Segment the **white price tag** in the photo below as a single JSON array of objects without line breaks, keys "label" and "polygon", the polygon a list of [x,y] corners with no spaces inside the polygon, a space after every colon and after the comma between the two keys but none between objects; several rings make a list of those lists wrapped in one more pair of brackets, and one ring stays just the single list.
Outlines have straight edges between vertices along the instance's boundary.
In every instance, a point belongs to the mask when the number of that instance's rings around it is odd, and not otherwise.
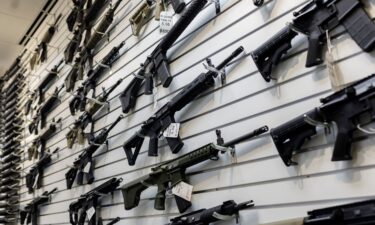
[{"label": "white price tag", "polygon": [[39,144],[38,148],[37,149],[38,152],[41,153],[42,153],[42,144]]},{"label": "white price tag", "polygon": [[173,12],[166,11],[162,11],[160,14],[160,33],[163,34],[168,33],[171,29],[173,26]]},{"label": "white price tag", "polygon": [[192,194],[193,190],[193,186],[184,182],[180,182],[172,188],[172,192],[173,194],[182,198],[188,201],[191,201]]},{"label": "white price tag", "polygon": [[37,174],[34,181],[33,188],[36,188],[38,181],[39,177],[39,173],[37,173]]},{"label": "white price tag", "polygon": [[88,162],[84,168],[83,171],[85,173],[89,173],[91,165],[91,162]]},{"label": "white price tag", "polygon": [[163,135],[164,137],[169,138],[177,138],[179,134],[180,123],[171,123],[168,128],[164,130]]},{"label": "white price tag", "polygon": [[87,133],[91,133],[92,125],[92,123],[88,123],[88,124],[84,130],[83,132],[87,134]]},{"label": "white price tag", "polygon": [[94,207],[92,207],[86,211],[87,215],[87,220],[88,218],[89,222],[95,213],[95,211]]}]

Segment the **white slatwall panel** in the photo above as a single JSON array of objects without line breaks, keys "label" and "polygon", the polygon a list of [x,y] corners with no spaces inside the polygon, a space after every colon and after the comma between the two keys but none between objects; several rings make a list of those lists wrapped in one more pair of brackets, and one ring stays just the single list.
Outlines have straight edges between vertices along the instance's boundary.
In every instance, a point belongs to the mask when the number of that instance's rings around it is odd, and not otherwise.
[{"label": "white slatwall panel", "polygon": [[[207,162],[188,170],[190,183],[194,185],[193,209],[216,206],[226,200],[232,199],[238,201],[255,200],[256,208],[241,212],[241,224],[257,224],[283,219],[305,216],[306,210],[368,198],[373,196],[375,172],[375,156],[372,136],[358,139],[355,144],[354,161],[346,162],[330,162],[333,140],[319,135],[305,146],[306,153],[296,155],[301,166],[286,168],[280,159],[268,134],[251,141],[238,146],[236,160],[224,155],[218,162]],[[227,141],[264,125],[274,127],[319,105],[319,99],[331,93],[327,69],[324,65],[312,68],[304,68],[307,46],[305,37],[298,37],[293,43],[296,47],[292,52],[293,56],[284,61],[275,72],[281,76],[278,82],[265,83],[257,70],[248,53],[230,69],[226,86],[217,85],[176,115],[177,121],[181,121],[181,136],[185,144],[181,155],[216,140],[214,129],[222,129],[223,136]],[[158,106],[163,105],[204,70],[201,63],[209,56],[214,63],[222,60],[241,44],[249,53],[284,26],[292,17],[292,12],[308,1],[298,0],[268,0],[262,8],[254,7],[251,0],[221,0],[223,12],[216,16],[214,7],[211,3],[192,23],[169,53],[171,74],[176,78],[168,89],[158,87]],[[75,186],[70,190],[66,190],[65,175],[68,167],[81,152],[84,146],[75,145],[74,149],[67,149],[65,135],[75,118],[69,114],[68,104],[71,95],[62,90],[60,103],[46,119],[63,118],[62,129],[47,141],[47,146],[52,149],[59,147],[59,154],[50,167],[46,168],[43,180],[44,186],[32,195],[28,194],[23,180],[21,199],[23,205],[43,192],[58,186],[59,191],[53,197],[51,202],[41,208],[40,224],[69,224],[68,207],[77,197],[114,176],[123,178],[125,183],[148,173],[152,165],[175,157],[161,140],[158,158],[146,158],[147,142],[143,147],[135,167],[128,166],[122,145],[155,110],[152,97],[141,94],[134,109],[110,134],[109,149],[99,150],[95,156],[95,181],[93,185]],[[95,59],[99,60],[122,41],[126,41],[126,50],[121,51],[122,57],[97,85],[97,93],[101,93],[102,87],[109,87],[120,78],[126,78],[110,97],[110,112],[103,111],[96,116],[95,130],[99,131],[113,122],[122,111],[118,96],[131,80],[132,75],[162,37],[159,33],[157,21],[151,20],[139,38],[132,36],[128,19],[141,0],[124,0],[116,15],[118,24],[110,36],[110,41],[103,44],[96,53]],[[166,211],[157,211],[153,209],[155,189],[151,188],[143,193],[139,207],[130,211],[124,211],[122,195],[117,191],[113,197],[103,197],[101,215],[106,221],[117,216],[123,218],[119,224],[165,224],[169,218],[177,215],[177,209],[172,199],[168,199]],[[348,83],[375,72],[375,55],[364,53],[340,27],[335,32],[333,43],[337,48],[336,66],[344,82]],[[61,58],[71,35],[63,22],[51,45],[59,49],[49,48],[48,62],[39,66],[33,74],[44,76]],[[69,1],[59,1],[54,11],[63,14],[65,19],[70,10]],[[61,85],[70,69],[70,65],[65,65],[56,84]],[[368,13],[375,17],[375,0],[366,0]],[[34,89],[40,78],[30,76],[30,89]],[[22,164],[26,172],[34,162],[26,161]],[[48,26],[44,25],[37,33],[39,37],[43,35]],[[33,49],[36,43],[31,41],[27,49]],[[28,136],[24,143],[30,143],[34,137]]]}]

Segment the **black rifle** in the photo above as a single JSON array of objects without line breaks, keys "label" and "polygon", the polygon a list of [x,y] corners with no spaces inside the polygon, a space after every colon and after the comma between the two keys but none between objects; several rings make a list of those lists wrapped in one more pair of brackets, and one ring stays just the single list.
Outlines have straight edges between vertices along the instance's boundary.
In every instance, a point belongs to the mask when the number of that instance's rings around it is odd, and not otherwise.
[{"label": "black rifle", "polygon": [[[215,85],[215,78],[219,75],[219,71],[223,69],[244,51],[243,47],[239,47],[227,58],[213,70],[201,74],[196,78],[167,103],[161,108],[142,125],[140,130],[124,143],[123,147],[127,157],[129,165],[134,165],[140,150],[144,141],[144,137],[148,136],[150,139],[149,143],[148,156],[158,156],[158,140],[163,131],[168,128],[170,124],[175,123],[174,115],[188,104],[194,100],[195,98]],[[166,138],[169,146],[173,153],[177,153],[184,145],[179,136],[176,138]],[[207,60],[212,68],[213,66],[209,60]]]},{"label": "black rifle", "polygon": [[83,136],[83,131],[88,125],[89,124],[93,122],[93,116],[101,109],[103,105],[107,100],[111,93],[121,84],[122,80],[123,79],[121,79],[106,91],[103,91],[102,95],[96,98],[96,101],[89,105],[87,110],[82,114],[80,116],[75,122],[70,130],[66,135],[67,142],[68,148],[72,148],[73,145],[79,137],[79,135]]},{"label": "black rifle", "polygon": [[31,123],[28,127],[30,133],[33,133],[38,134],[39,124],[41,129],[43,129],[45,126],[46,121],[45,120],[49,112],[51,112],[52,108],[59,99],[59,95],[60,91],[64,88],[64,85],[62,85],[59,89],[57,86],[54,92],[39,108],[36,115]]},{"label": "black rifle", "polygon": [[[112,178],[111,179],[100,185],[89,192],[83,195],[76,201],[71,203],[69,207],[69,213],[70,223],[73,225],[84,225],[87,215],[87,210],[93,207],[94,212],[89,220],[89,225],[97,225],[97,208],[99,203],[99,199],[104,196],[114,192],[122,181],[122,179]],[[99,222],[101,219],[99,217]]]},{"label": "black rifle", "polygon": [[141,66],[141,68],[138,72],[137,76],[133,78],[133,79],[120,96],[123,112],[128,113],[130,109],[134,108],[137,96],[142,84],[145,83],[145,94],[149,95],[153,93],[154,83],[157,83],[153,80],[158,77],[161,81],[163,87],[168,87],[172,81],[173,78],[169,72],[168,63],[167,52],[184,31],[205,6],[208,0],[193,0],[188,8],[184,12],[181,17],[168,33],[164,37],[155,49]]},{"label": "black rifle", "polygon": [[11,77],[18,72],[21,67],[21,62],[22,58],[27,51],[27,49],[25,49],[16,59],[11,65],[7,71],[6,71],[4,75],[4,79],[7,80]]},{"label": "black rifle", "polygon": [[[250,133],[226,143],[225,144],[220,131],[216,131],[217,137],[217,144],[210,143],[182,156],[168,161],[158,166],[151,169],[151,173],[127,184],[121,187],[121,189],[124,200],[125,209],[129,210],[139,205],[140,196],[143,191],[152,186],[157,186],[158,188],[155,200],[154,208],[158,210],[165,210],[165,205],[166,191],[170,189],[181,182],[186,182],[186,169],[193,166],[208,160],[212,160],[217,161],[219,158],[219,152],[223,153],[228,150],[232,150],[234,146],[268,131],[268,127],[264,126]],[[191,206],[190,202],[180,197],[175,196],[176,203],[178,208],[181,213]]]},{"label": "black rifle", "polygon": [[354,40],[362,50],[369,52],[373,50],[375,46],[375,26],[371,19],[366,13],[362,7],[360,0],[312,0],[300,10],[293,14],[295,18],[291,24],[284,28],[252,53],[252,57],[259,71],[265,80],[268,82],[272,79],[271,73],[273,68],[277,66],[280,61],[282,56],[287,53],[288,50],[292,48],[291,41],[297,36],[299,32],[308,36],[309,42],[306,67],[312,67],[323,63],[323,51],[326,41],[326,32],[331,31],[339,25],[343,25]]},{"label": "black rifle", "polygon": [[250,208],[254,206],[253,201],[250,201],[239,204],[232,200],[223,202],[223,204],[212,208],[206,209],[202,209],[171,219],[169,225],[208,225],[215,222],[220,221],[220,216],[227,217],[235,217],[238,224],[239,211]]},{"label": "black rifle", "polygon": [[84,12],[84,8],[87,0],[72,0],[74,6],[72,10],[67,17],[66,21],[68,28],[69,31],[72,32],[75,26],[75,24],[80,23],[78,24],[83,23]]},{"label": "black rifle", "polygon": [[42,184],[43,172],[46,167],[52,162],[52,155],[56,153],[59,149],[58,147],[57,149],[51,153],[47,153],[43,155],[39,161],[31,168],[28,174],[26,174],[26,186],[28,189],[29,193],[31,193],[34,191],[34,187],[37,189],[41,188]]},{"label": "black rifle", "polygon": [[48,46],[50,42],[55,34],[57,30],[58,25],[62,16],[62,14],[59,14],[59,15],[56,19],[54,24],[48,28],[47,32],[44,35],[38,47],[39,50],[38,51],[40,56],[40,60],[41,62],[45,62],[47,60],[48,52]]},{"label": "black rifle", "polygon": [[32,144],[28,149],[28,159],[31,160],[34,158],[37,159],[40,154],[40,158],[41,157],[44,155],[46,142],[56,131],[57,129],[57,124],[61,122],[61,119],[58,120],[58,121],[50,123],[48,127],[44,128],[40,133],[34,140]]},{"label": "black rifle", "polygon": [[77,80],[79,77],[78,76],[81,65],[80,66],[81,57],[80,55],[75,58],[74,63],[69,73],[66,77],[64,82],[66,89],[67,92],[70,92],[74,90],[75,84]]},{"label": "black rifle", "polygon": [[[101,60],[100,64],[95,67],[94,69],[90,69],[88,73],[87,78],[82,84],[82,86],[77,89],[75,94],[73,98],[69,103],[69,106],[71,114],[74,115],[77,110],[84,111],[86,107],[86,97],[89,91],[91,90],[95,90],[98,81],[103,73],[107,68],[105,66],[111,67],[117,60],[119,57],[119,52],[121,48],[125,45],[125,42],[121,42],[120,45],[116,46]],[[94,96],[94,91],[93,94]]]},{"label": "black rifle", "polygon": [[[87,174],[86,179],[88,184],[92,184],[95,178],[93,172],[95,167],[94,162],[92,158],[93,154],[98,150],[100,146],[106,142],[110,131],[120,122],[123,116],[119,116],[117,119],[108,129],[104,128],[97,136],[93,136],[89,137],[89,146],[83,150],[83,151],[74,162],[72,167],[68,171],[65,175],[66,179],[67,187],[70,190],[77,176],[77,184],[82,186],[83,182],[85,172]],[[84,170],[88,167],[87,171]]]},{"label": "black rifle", "polygon": [[24,209],[22,210],[20,210],[20,216],[21,224],[25,224],[25,219],[27,224],[33,223],[31,224],[33,225],[37,225],[37,219],[39,215],[39,207],[43,204],[47,203],[49,201],[50,197],[53,193],[57,191],[57,188],[56,188],[49,192],[47,191],[45,192],[40,196],[36,198],[26,205]]},{"label": "black rifle", "polygon": [[44,100],[44,93],[46,92],[53,82],[54,81],[55,81],[58,76],[58,74],[60,71],[59,67],[61,66],[64,61],[62,60],[57,64],[52,68],[52,69],[42,80],[37,87],[36,92],[37,92],[38,104],[42,104],[42,103]]},{"label": "black rifle", "polygon": [[[342,90],[320,100],[322,105],[294,119],[271,130],[271,135],[279,154],[286,166],[297,165],[292,159],[294,151],[299,151],[305,141],[317,134],[316,127],[320,125],[328,126],[330,124],[335,123],[337,130],[337,134],[333,152],[332,161],[352,160],[351,148],[353,137],[353,133],[357,130],[361,130],[361,124],[368,123],[374,120],[374,112],[373,106],[375,103],[375,89],[374,85],[375,79],[375,74],[358,81]],[[371,116],[368,118],[362,118],[367,115]]]},{"label": "black rifle", "polygon": [[21,159],[21,155],[19,154],[20,150],[16,151],[18,152],[14,152],[1,159],[1,163],[8,163],[12,161]]}]

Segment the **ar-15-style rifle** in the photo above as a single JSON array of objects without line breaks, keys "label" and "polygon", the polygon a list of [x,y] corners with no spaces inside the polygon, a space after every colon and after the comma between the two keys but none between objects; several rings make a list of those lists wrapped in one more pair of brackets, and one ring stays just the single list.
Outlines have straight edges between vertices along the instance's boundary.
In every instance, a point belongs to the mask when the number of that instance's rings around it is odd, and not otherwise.
[{"label": "ar-15-style rifle", "polygon": [[84,142],[83,137],[85,128],[91,123],[93,122],[93,116],[105,105],[108,98],[113,91],[121,84],[122,80],[123,79],[120,79],[111,87],[106,91],[104,90],[102,94],[94,100],[91,100],[91,102],[88,106],[86,111],[82,113],[78,119],[77,119],[73,125],[73,126],[66,135],[67,143],[68,148],[72,148],[77,139],[79,144]]},{"label": "ar-15-style rifle", "polygon": [[331,207],[313,210],[308,212],[308,216],[304,218],[288,219],[290,220],[279,221],[261,225],[360,225],[371,225],[375,223],[375,214],[374,210],[375,204],[375,199],[363,201]]},{"label": "ar-15-style rifle", "polygon": [[[219,158],[219,152],[223,153],[234,148],[237,144],[241,143],[268,131],[268,127],[264,126],[250,133],[229,142],[225,143],[221,136],[221,132],[217,130],[217,144],[210,143],[182,156],[168,161],[158,166],[151,169],[151,173],[132,182],[128,183],[121,187],[121,189],[124,200],[125,209],[130,210],[139,205],[141,193],[148,188],[152,186],[157,186],[158,188],[155,200],[154,208],[157,210],[164,210],[165,206],[166,192],[181,182],[186,182],[186,169],[193,166],[208,160],[212,160],[217,161]],[[184,199],[178,196],[174,196],[180,213],[184,212],[191,206],[191,202]]]},{"label": "ar-15-style rifle", "polygon": [[43,129],[38,136],[38,137],[35,138],[32,144],[28,149],[27,154],[28,152],[28,158],[29,160],[36,159],[39,157],[40,157],[44,156],[46,141],[56,132],[58,123],[61,123],[61,117],[60,119],[49,124],[49,126]]},{"label": "ar-15-style rifle", "polygon": [[166,7],[169,1],[171,3],[173,8],[176,13],[181,13],[187,4],[182,0],[169,0],[171,1],[163,0],[144,0],[134,13],[129,20],[132,28],[132,31],[133,35],[138,36],[143,26],[147,23],[151,16],[151,13],[153,5],[155,5],[155,20],[160,20],[160,14],[161,12],[166,10]]},{"label": "ar-15-style rifle", "polygon": [[306,67],[310,67],[322,64],[324,59],[323,54],[323,50],[326,42],[327,32],[331,31],[339,25],[343,25],[351,36],[361,49],[367,52],[372,51],[375,46],[375,25],[362,7],[360,0],[312,0],[299,11],[293,13],[294,17],[293,22],[273,36],[251,54],[256,66],[263,77],[268,83],[272,78],[272,69],[278,65],[282,57],[288,50],[292,48],[291,41],[297,36],[299,32],[308,36],[309,43],[306,63]]},{"label": "ar-15-style rifle", "polygon": [[124,113],[128,113],[130,109],[134,107],[138,93],[143,83],[145,84],[145,94],[149,95],[153,93],[154,84],[157,77],[160,78],[163,87],[168,87],[172,81],[173,78],[169,72],[168,63],[167,52],[184,31],[194,19],[202,10],[206,4],[208,0],[193,0],[177,22],[161,41],[151,54],[141,66],[141,68],[138,72],[137,76],[133,78],[133,79],[123,92],[120,97],[121,102]]},{"label": "ar-15-style rifle", "polygon": [[63,84],[60,88],[58,87],[57,86],[53,94],[41,105],[37,111],[37,113],[33,119],[33,121],[29,124],[28,128],[30,133],[33,133],[38,134],[38,128],[43,129],[45,126],[46,121],[45,120],[49,112],[51,112],[52,108],[59,99],[59,94],[64,87],[64,85]]},{"label": "ar-15-style rifle", "polygon": [[93,171],[95,167],[94,162],[92,158],[93,154],[98,150],[100,146],[104,144],[107,140],[109,133],[121,120],[124,116],[119,116],[117,119],[108,129],[104,128],[97,136],[93,136],[89,137],[89,146],[83,150],[83,151],[74,162],[72,167],[68,171],[65,175],[66,179],[67,187],[70,190],[77,176],[77,184],[82,186],[83,182],[85,172],[87,174],[86,179],[88,184],[93,183],[94,179]]},{"label": "ar-15-style rifle", "polygon": [[82,84],[82,86],[77,89],[75,94],[73,98],[69,103],[69,108],[72,115],[76,115],[75,114],[77,110],[84,111],[86,108],[87,99],[86,97],[89,91],[93,90],[93,98],[95,94],[94,91],[97,83],[107,68],[112,66],[119,58],[119,52],[121,48],[125,45],[125,42],[121,42],[119,45],[114,47],[101,61],[94,69],[89,70],[87,78]]},{"label": "ar-15-style rifle", "polygon": [[[84,77],[84,73],[87,61],[88,62],[90,71],[93,67],[93,57],[92,55],[93,51],[101,40],[112,23],[114,19],[114,16],[115,12],[118,8],[119,7],[122,0],[117,0],[116,5],[115,3],[113,7],[111,6],[107,11],[105,15],[101,20],[95,30],[94,34],[90,36],[90,37],[86,43],[84,48],[80,53],[80,60],[79,64],[80,64],[77,77],[82,78]],[[101,0],[96,0],[99,1],[103,1]]]},{"label": "ar-15-style rifle", "polygon": [[46,167],[52,162],[52,155],[56,153],[59,149],[60,148],[56,148],[52,153],[46,152],[41,158],[34,166],[32,166],[28,174],[26,174],[26,187],[28,188],[28,192],[30,193],[34,192],[34,188],[38,189],[41,188],[42,184],[43,172]]},{"label": "ar-15-style rifle", "polygon": [[38,85],[36,89],[36,93],[37,93],[36,97],[38,100],[38,104],[42,104],[43,101],[44,103],[44,95],[45,93],[51,85],[56,79],[57,78],[60,71],[59,67],[61,66],[64,61],[60,59],[59,63],[54,66],[51,70],[41,81]]},{"label": "ar-15-style rifle", "polygon": [[37,225],[37,219],[39,215],[39,207],[43,204],[47,203],[49,201],[50,197],[53,193],[57,191],[57,188],[56,188],[49,192],[47,191],[45,192],[40,196],[36,198],[26,205],[24,209],[22,210],[20,210],[20,216],[21,224],[25,224],[25,220],[27,225],[28,224],[32,223],[32,225]]},{"label": "ar-15-style rifle", "polygon": [[[148,156],[158,156],[158,140],[164,130],[168,128],[175,120],[174,116],[177,111],[179,111],[191,102],[197,97],[204,92],[215,85],[215,78],[219,75],[219,71],[223,69],[244,51],[243,47],[239,47],[227,58],[215,68],[213,66],[210,60],[207,60],[212,69],[205,73],[201,74],[196,78],[167,103],[158,110],[155,114],[145,121],[140,130],[124,143],[123,147],[127,157],[129,165],[134,165],[146,136],[150,138],[148,152]],[[165,137],[172,152],[176,153],[183,147],[183,143],[178,135],[177,138]]]},{"label": "ar-15-style rifle", "polygon": [[76,24],[83,24],[84,20],[84,8],[86,4],[87,0],[72,0],[74,6],[69,14],[66,19],[67,27],[68,25],[68,29],[71,33],[73,31]]},{"label": "ar-15-style rifle", "polygon": [[338,129],[333,151],[332,161],[352,160],[351,148],[353,137],[353,133],[358,130],[364,130],[360,127],[364,124],[373,122],[375,118],[375,111],[374,107],[375,103],[375,74],[358,81],[351,85],[327,97],[320,100],[322,105],[294,119],[271,130],[271,136],[277,149],[279,154],[286,166],[297,165],[292,159],[293,153],[300,150],[305,141],[317,134],[317,126],[322,126],[327,127],[334,123]]},{"label": "ar-15-style rifle", "polygon": [[82,39],[82,35],[81,26],[83,25],[80,25],[76,27],[73,33],[73,36],[71,40],[68,44],[64,52],[64,57],[65,63],[71,63],[73,60],[75,54],[80,50],[80,46]]},{"label": "ar-15-style rifle", "polygon": [[232,200],[226,201],[221,205],[207,209],[202,209],[173,218],[168,225],[208,225],[215,222],[235,218],[238,225],[239,215],[239,211],[250,208],[254,206],[253,201],[250,201],[238,204]]},{"label": "ar-15-style rifle", "polygon": [[70,223],[73,225],[84,225],[86,218],[88,217],[87,210],[94,208],[93,212],[88,219],[89,221],[88,225],[96,225],[102,224],[102,220],[100,217],[98,218],[97,208],[99,203],[100,198],[111,193],[115,191],[122,181],[122,179],[112,178],[111,179],[100,185],[89,192],[83,195],[76,201],[71,203],[69,207],[69,213]]}]

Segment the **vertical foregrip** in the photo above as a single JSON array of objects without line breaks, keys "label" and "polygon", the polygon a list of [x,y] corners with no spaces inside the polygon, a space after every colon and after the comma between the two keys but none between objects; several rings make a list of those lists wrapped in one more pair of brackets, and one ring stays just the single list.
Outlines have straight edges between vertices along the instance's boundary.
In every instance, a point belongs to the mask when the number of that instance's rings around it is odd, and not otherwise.
[{"label": "vertical foregrip", "polygon": [[207,0],[193,0],[187,10],[183,13],[181,17],[172,28],[166,35],[161,42],[160,41],[159,48],[163,51],[167,51],[179,37],[200,12],[203,9],[207,2]]}]

